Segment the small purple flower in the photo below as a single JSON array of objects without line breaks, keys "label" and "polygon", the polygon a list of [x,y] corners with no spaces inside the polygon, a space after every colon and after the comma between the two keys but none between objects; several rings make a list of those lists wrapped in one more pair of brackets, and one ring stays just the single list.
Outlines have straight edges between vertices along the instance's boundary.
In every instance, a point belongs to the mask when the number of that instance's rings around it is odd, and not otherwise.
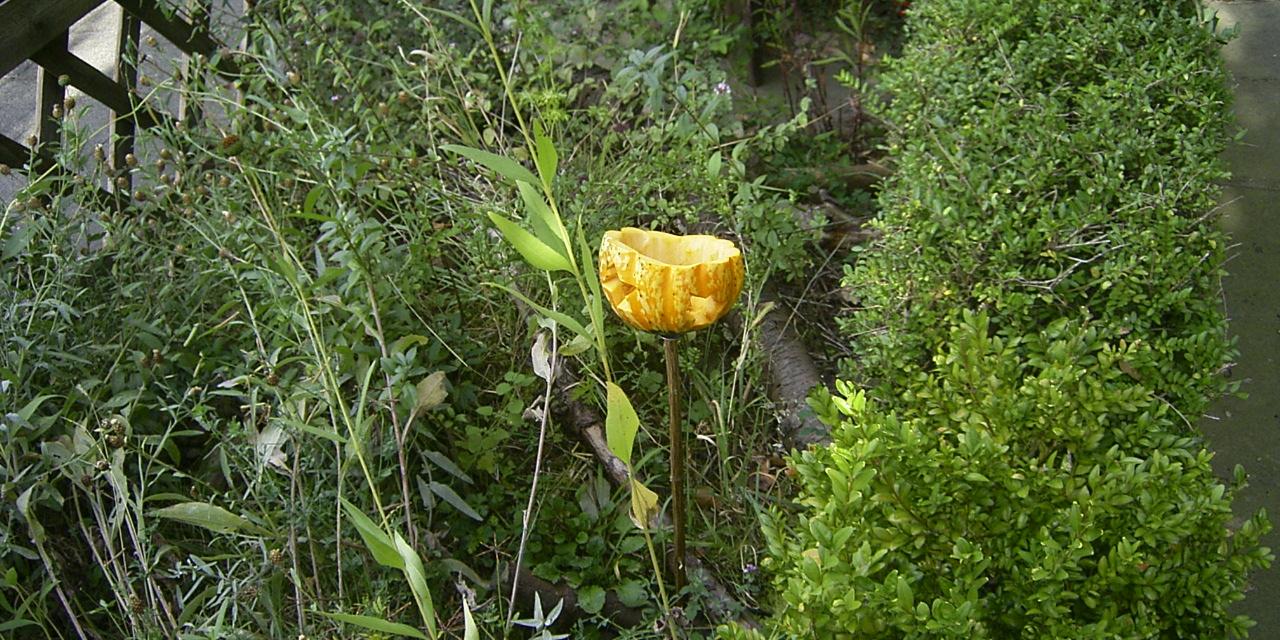
[{"label": "small purple flower", "polygon": [[339,102],[340,101],[342,96],[338,95],[335,94],[330,97],[331,102],[335,104]]},{"label": "small purple flower", "polygon": [[714,88],[715,93],[718,95],[731,95],[731,88],[729,84],[722,81],[717,84]]},{"label": "small purple flower", "polygon": [[742,569],[743,574],[746,575],[754,574],[758,571],[758,567],[753,563],[747,563]]}]

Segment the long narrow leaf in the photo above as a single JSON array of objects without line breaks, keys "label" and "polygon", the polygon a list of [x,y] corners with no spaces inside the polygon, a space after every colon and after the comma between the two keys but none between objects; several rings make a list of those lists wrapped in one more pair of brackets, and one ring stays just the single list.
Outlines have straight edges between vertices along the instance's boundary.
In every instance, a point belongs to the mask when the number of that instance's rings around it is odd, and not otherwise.
[{"label": "long narrow leaf", "polygon": [[624,391],[614,383],[610,381],[607,385],[606,437],[609,450],[625,464],[630,465],[634,441],[640,424],[638,416]]},{"label": "long narrow leaf", "polygon": [[534,121],[534,135],[536,151],[535,158],[535,163],[545,188],[550,192],[558,165],[558,155],[552,142],[546,134],[541,121]]},{"label": "long narrow leaf", "polygon": [[424,566],[416,551],[397,532],[394,536],[394,544],[404,563],[404,572],[409,582],[423,620],[427,627],[430,637],[434,639],[438,636],[433,602],[426,582]]},{"label": "long narrow leaf", "polygon": [[539,181],[530,171],[512,159],[489,152],[461,145],[448,144],[441,147],[446,150],[455,153],[480,164],[509,180],[514,184],[521,180],[535,185]]},{"label": "long narrow leaf", "polygon": [[534,235],[508,219],[495,213],[490,213],[489,217],[505,238],[521,255],[528,263],[536,268],[549,271],[572,271],[572,267],[565,256],[554,250]]},{"label": "long narrow leaf", "polygon": [[404,565],[400,555],[394,546],[389,536],[376,524],[356,507],[345,499],[341,499],[341,505],[348,518],[356,528],[357,532],[376,561],[381,565],[397,569],[403,569]]},{"label": "long narrow leaf", "polygon": [[404,624],[387,621],[376,617],[355,614],[320,612],[326,616],[335,620],[374,631],[425,640],[429,640],[427,636],[417,629]]},{"label": "long narrow leaf", "polygon": [[580,335],[590,335],[580,322],[565,314],[548,308],[535,302],[512,288],[507,286],[495,283],[488,283],[489,285],[502,289],[523,302],[533,308],[541,314],[553,320]]},{"label": "long narrow leaf", "polygon": [[571,251],[571,247],[567,231],[558,216],[554,214],[541,193],[531,184],[524,182],[519,182],[518,188],[529,213],[530,220],[536,225],[543,225],[556,239],[555,243],[548,242],[558,253],[567,254]]}]

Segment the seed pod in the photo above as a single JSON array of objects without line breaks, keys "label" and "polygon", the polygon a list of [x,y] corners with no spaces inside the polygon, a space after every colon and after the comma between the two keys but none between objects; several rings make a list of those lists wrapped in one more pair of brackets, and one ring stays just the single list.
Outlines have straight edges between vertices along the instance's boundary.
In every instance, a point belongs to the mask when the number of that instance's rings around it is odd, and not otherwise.
[{"label": "seed pod", "polygon": [[94,159],[100,162],[105,161],[105,151],[103,146],[99,144],[95,146],[93,153]]},{"label": "seed pod", "polygon": [[167,148],[162,148],[159,153],[162,160],[167,160],[171,159],[172,155],[171,151]]},{"label": "seed pod", "polygon": [[124,443],[124,437],[119,434],[111,434],[106,439],[108,446],[113,449],[118,449],[123,447]]},{"label": "seed pod", "polygon": [[158,42],[156,38],[152,35],[148,35],[145,40],[146,44],[151,47],[155,47],[158,46]]},{"label": "seed pod", "polygon": [[63,115],[63,109],[61,104],[55,104],[51,110],[51,116],[55,119],[61,119]]},{"label": "seed pod", "polygon": [[60,74],[57,79],[59,86],[65,87],[69,85],[70,81],[69,75],[65,74]]},{"label": "seed pod", "polygon": [[75,108],[77,102],[74,96],[69,96],[64,99],[63,103],[65,111],[69,112]]},{"label": "seed pod", "polygon": [[291,86],[296,86],[300,83],[301,79],[299,74],[295,71],[289,71],[286,75],[287,83]]},{"label": "seed pod", "polygon": [[116,185],[118,190],[127,190],[129,186],[129,181],[125,176],[121,176],[116,178]]},{"label": "seed pod", "polygon": [[132,153],[128,153],[125,157],[125,164],[129,167],[137,167],[137,160],[136,156]]},{"label": "seed pod", "polygon": [[163,159],[158,159],[154,164],[157,171],[163,171],[166,167],[166,161]]},{"label": "seed pod", "polygon": [[7,176],[11,175],[11,170],[10,166],[6,164],[0,163],[0,176]]},{"label": "seed pod", "polygon": [[218,182],[218,186],[222,188],[227,188],[230,186],[231,182],[229,177],[224,175],[220,178]]}]

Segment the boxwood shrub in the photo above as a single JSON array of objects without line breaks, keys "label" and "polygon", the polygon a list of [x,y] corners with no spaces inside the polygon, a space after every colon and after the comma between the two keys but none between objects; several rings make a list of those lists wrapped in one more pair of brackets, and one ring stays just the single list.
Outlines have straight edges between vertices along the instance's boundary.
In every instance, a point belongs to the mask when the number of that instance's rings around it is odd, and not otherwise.
[{"label": "boxwood shrub", "polygon": [[1271,561],[1257,540],[1269,527],[1264,513],[1233,520],[1230,504],[1244,471],[1228,487],[1215,477],[1194,422],[1211,400],[1229,387],[1221,373],[1233,355],[1218,297],[1226,239],[1216,228],[1217,182],[1226,176],[1217,158],[1229,139],[1226,84],[1215,34],[1195,2],[1084,0],[929,0],[913,6],[906,49],[886,73],[897,174],[882,191],[881,238],[845,276],[858,307],[844,321],[855,356],[835,394],[813,402],[833,428],[834,445],[792,456],[801,492],[796,510],[765,517],[770,569],[778,592],[776,628],[786,636],[824,638],[1213,638],[1244,635],[1250,622],[1227,611],[1242,596],[1248,572]]}]

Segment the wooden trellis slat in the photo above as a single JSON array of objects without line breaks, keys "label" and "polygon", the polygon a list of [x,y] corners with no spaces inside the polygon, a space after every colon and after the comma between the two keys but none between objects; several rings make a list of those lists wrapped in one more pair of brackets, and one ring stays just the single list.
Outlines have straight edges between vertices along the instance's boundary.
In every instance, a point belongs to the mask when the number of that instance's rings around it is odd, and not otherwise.
[{"label": "wooden trellis slat", "polygon": [[[210,0],[190,0],[188,5],[191,24],[194,30],[203,33],[209,33],[211,5]],[[192,100],[185,91],[179,98],[178,119],[188,127],[193,126],[200,120],[202,112],[199,100]],[[199,84],[198,70],[199,66],[194,60],[188,60],[183,69],[184,84],[190,89]]]},{"label": "wooden trellis slat", "polygon": [[32,52],[39,50],[60,35],[64,33],[76,22],[103,2],[103,0],[6,0],[0,4],[0,57],[0,77],[7,74],[27,59]]},{"label": "wooden trellis slat", "polygon": [[[166,15],[155,2],[144,0],[116,0],[125,10],[140,19],[176,46],[188,54],[198,54],[210,56],[219,50],[219,45],[206,31],[198,30],[190,23],[178,17]],[[225,75],[239,75],[238,66],[231,60],[224,57],[217,62],[214,68]]]},{"label": "wooden trellis slat", "polygon": [[[136,93],[138,49],[141,26],[144,22],[187,54],[214,57],[221,45],[209,35],[210,0],[189,0],[191,23],[161,10],[158,0],[114,0],[123,10],[117,46],[116,78],[109,77],[68,51],[68,28],[107,0],[0,0],[0,76],[7,74],[28,58],[39,64],[36,144],[33,149],[0,135],[0,162],[15,167],[26,167],[29,174],[47,174],[69,179],[74,173],[59,165],[49,147],[61,137],[61,118],[53,115],[65,107],[65,83],[74,85],[112,110],[112,145],[113,189],[121,193],[133,189],[126,159],[133,149],[137,128],[172,122],[170,116],[147,107]],[[123,208],[129,201],[100,187],[89,196],[95,204]],[[221,55],[214,66],[214,72],[232,77],[239,74],[235,61]],[[198,105],[182,100],[178,117],[191,124],[200,118]],[[187,83],[197,83],[198,67],[188,60],[185,73]]]},{"label": "wooden trellis slat", "polygon": [[112,166],[117,175],[117,180],[123,180],[124,184],[117,183],[114,191],[120,191],[120,187],[132,190],[132,178],[126,159],[133,150],[137,124],[130,116],[136,102],[137,62],[138,62],[141,19],[127,11],[122,13],[116,51],[116,83],[131,98],[130,103],[119,108],[113,108],[112,119]]},{"label": "wooden trellis slat", "polygon": [[[0,135],[0,162],[15,167],[21,167],[30,162],[29,174],[34,175],[50,173],[59,177],[69,179],[74,178],[74,172],[67,170],[57,163],[51,153],[42,149],[37,150],[32,158],[32,151],[26,146],[3,135]],[[96,187],[90,195],[93,204],[101,208],[114,208],[116,200],[115,196],[100,187]]]},{"label": "wooden trellis slat", "polygon": [[154,126],[166,120],[165,116],[145,107],[135,111],[138,98],[130,95],[129,86],[125,83],[114,80],[103,73],[87,62],[71,53],[64,47],[48,46],[31,56],[32,60],[55,75],[66,75],[71,85],[78,88],[116,113],[124,115],[133,114],[139,126],[144,128]]},{"label": "wooden trellis slat", "polygon": [[[55,115],[55,110],[60,114],[65,98],[65,88],[59,81],[58,74],[41,66],[38,73],[37,86],[37,143],[41,149],[50,144],[59,142],[61,137],[61,117]],[[54,54],[58,52],[67,53],[69,34],[64,30],[42,48]]]}]

